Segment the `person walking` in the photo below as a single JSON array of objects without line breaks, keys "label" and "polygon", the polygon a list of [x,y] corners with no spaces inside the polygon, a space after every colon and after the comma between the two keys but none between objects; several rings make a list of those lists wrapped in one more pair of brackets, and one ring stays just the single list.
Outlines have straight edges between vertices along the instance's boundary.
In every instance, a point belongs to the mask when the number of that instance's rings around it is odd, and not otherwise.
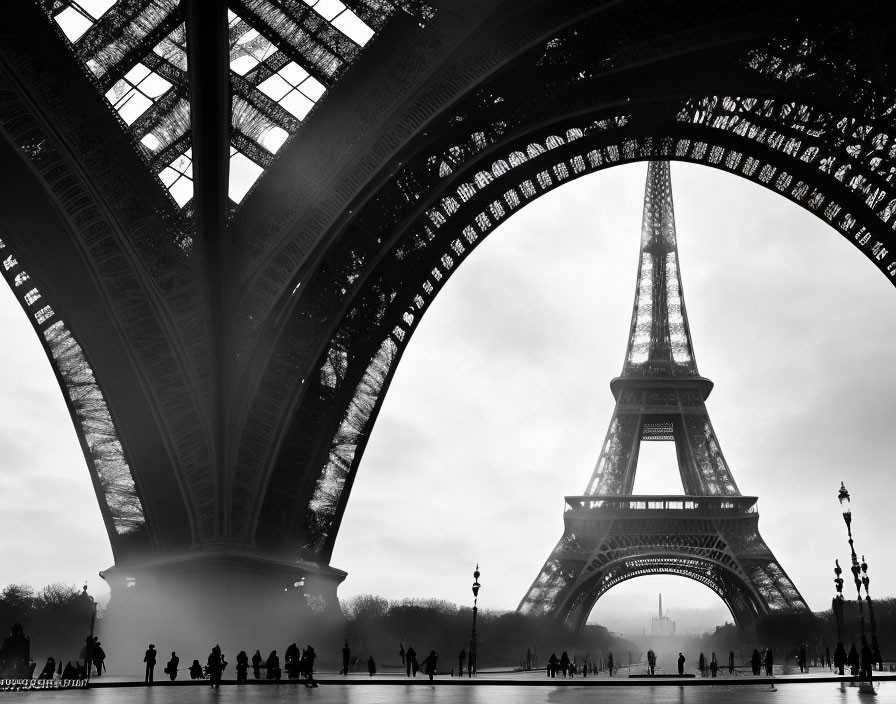
[{"label": "person walking", "polygon": [[733,650],[729,651],[729,656],[728,665],[729,675],[734,675],[734,654]]},{"label": "person walking", "polygon": [[609,676],[613,676],[614,665],[614,661],[613,657],[612,652],[608,652],[607,665]]},{"label": "person walking", "polygon": [[219,646],[217,644],[212,649],[207,661],[206,667],[210,681],[211,688],[219,689],[220,685],[223,668],[223,655]]},{"label": "person walking", "polygon": [[764,660],[765,668],[765,673],[767,677],[773,677],[773,654],[772,649],[770,646],[766,651]]},{"label": "person walking", "polygon": [[462,647],[458,655],[458,663],[459,661],[458,670],[458,676],[463,678],[464,665],[466,657],[466,650]]},{"label": "person walking", "polygon": [[558,665],[558,660],[554,652],[552,652],[548,659],[547,670],[547,674],[549,678],[555,678]]},{"label": "person walking", "polygon": [[350,650],[349,643],[346,637],[342,650],[342,654],[343,666],[342,675],[347,676],[348,672],[350,657]]},{"label": "person walking", "polygon": [[240,651],[236,658],[236,662],[237,684],[239,685],[243,684],[247,681],[247,677],[249,662],[248,656],[245,651]]},{"label": "person walking", "polygon": [[710,669],[711,675],[714,679],[717,675],[719,666],[717,660],[715,652],[711,652]]},{"label": "person walking", "polygon": [[406,672],[408,677],[415,677],[418,670],[418,665],[416,657],[416,650],[412,647],[408,647],[405,657],[406,667]]},{"label": "person walking", "polygon": [[761,661],[761,657],[758,649],[755,648],[751,657],[751,662],[752,674],[757,677],[760,673]]},{"label": "person walking", "polygon": [[649,649],[647,655],[648,673],[651,675],[655,675],[656,659],[656,653],[651,649]]},{"label": "person walking", "polygon": [[835,669],[840,676],[844,675],[844,667],[847,662],[847,655],[844,646],[842,642],[838,642],[835,649],[833,660],[833,664]]},{"label": "person walking", "polygon": [[564,678],[566,678],[569,670],[570,662],[568,654],[566,651],[563,651],[560,658],[560,669]]},{"label": "person walking", "polygon": [[281,680],[280,660],[276,650],[272,650],[265,663],[266,671],[266,680]]},{"label": "person walking", "polygon": [[860,661],[858,652],[854,643],[852,643],[846,661],[850,668],[850,674],[854,677],[859,674]]},{"label": "person walking", "polygon": [[832,667],[832,663],[830,649],[826,644],[824,651],[824,667],[832,671],[833,671]]},{"label": "person walking", "polygon": [[682,652],[679,652],[679,656],[677,662],[678,668],[678,672],[679,676],[683,676],[684,672],[684,664],[686,659]]},{"label": "person walking", "polygon": [[432,650],[427,658],[423,661],[422,666],[425,674],[429,676],[430,681],[432,681],[437,667],[437,656],[436,651]]},{"label": "person walking", "polygon": [[706,660],[704,654],[702,652],[699,654],[698,665],[698,669],[700,669],[701,677],[706,677]]},{"label": "person walking", "polygon": [[305,674],[306,678],[305,687],[318,687],[313,677],[314,662],[316,657],[316,654],[312,646],[309,644],[303,654],[303,659],[305,662]]},{"label": "person walking", "polygon": [[101,676],[106,655],[99,641],[95,641],[92,653],[93,663],[96,670],[96,676]]},{"label": "person walking", "polygon": [[367,664],[369,676],[373,676],[376,672],[376,664],[374,660],[372,655],[370,655]]},{"label": "person walking", "polygon": [[148,648],[145,653],[144,659],[145,665],[145,683],[151,685],[153,682],[153,674],[157,652],[153,644],[149,644]]},{"label": "person walking", "polygon": [[284,653],[283,664],[283,668],[288,679],[295,679],[301,676],[301,653],[296,643],[294,642],[289,645]]},{"label": "person walking", "polygon": [[171,658],[166,665],[164,672],[169,675],[171,681],[175,680],[178,672],[179,658],[174,651],[171,652]]}]

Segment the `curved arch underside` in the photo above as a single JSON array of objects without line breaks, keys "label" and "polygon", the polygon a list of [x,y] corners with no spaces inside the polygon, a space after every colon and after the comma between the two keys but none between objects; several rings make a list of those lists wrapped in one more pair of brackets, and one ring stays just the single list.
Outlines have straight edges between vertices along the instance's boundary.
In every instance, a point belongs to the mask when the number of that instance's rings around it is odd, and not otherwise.
[{"label": "curved arch underside", "polygon": [[757,602],[744,582],[734,575],[717,571],[711,562],[695,560],[693,565],[683,565],[680,559],[659,555],[650,555],[628,564],[616,565],[612,573],[584,588],[570,600],[568,607],[561,613],[550,615],[558,618],[574,629],[581,630],[598,601],[612,588],[632,579],[645,576],[668,575],[690,579],[710,589],[720,598],[731,613],[736,624],[742,633],[754,632],[756,620],[765,610]]},{"label": "curved arch underside", "polygon": [[[768,1],[742,8],[713,2],[691,15],[661,2],[560,3],[442,3],[433,13],[408,14],[402,2],[375,28],[380,32],[319,102],[277,154],[265,160],[266,173],[238,206],[227,200],[228,145],[252,141],[222,110],[229,86],[245,99],[263,75],[230,80],[225,13],[197,41],[222,51],[219,65],[203,54],[204,79],[169,68],[182,100],[192,99],[192,125],[180,139],[194,144],[196,197],[181,210],[147,164],[146,147],[97,92],[98,80],[80,61],[90,48],[80,43],[73,53],[40,7],[17,3],[0,8],[0,169],[29,174],[17,184],[18,196],[0,195],[20,264],[40,280],[41,296],[65,320],[72,342],[84,353],[143,510],[145,542],[116,552],[117,562],[137,562],[199,550],[241,550],[273,558],[328,563],[355,474],[396,366],[419,320],[454,271],[495,227],[544,193],[582,175],[634,160],[679,159],[729,171],[788,198],[822,219],[864,253],[880,273],[896,283],[896,129],[892,75],[894,8],[887,4],[816,18],[812,6],[795,22]],[[159,28],[193,38],[199,4],[186,0],[173,8]],[[268,1],[231,3],[275,44],[283,38],[264,24]],[[151,38],[129,36],[125,60],[162,61]],[[27,209],[41,202],[56,214],[29,240]],[[86,34],[90,42],[126,26],[124,9]],[[373,16],[366,2],[351,0],[359,16]],[[90,468],[102,499],[105,489],[94,462]],[[54,361],[69,394],[72,385]]]}]

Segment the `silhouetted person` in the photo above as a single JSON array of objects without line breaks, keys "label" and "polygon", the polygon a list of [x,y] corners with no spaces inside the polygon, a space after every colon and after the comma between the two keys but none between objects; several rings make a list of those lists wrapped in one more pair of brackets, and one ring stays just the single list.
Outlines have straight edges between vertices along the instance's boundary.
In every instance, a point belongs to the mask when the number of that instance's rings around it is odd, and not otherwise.
[{"label": "silhouetted person", "polygon": [[280,669],[280,662],[276,650],[273,650],[268,657],[265,664],[267,672],[266,673],[266,679],[271,680],[280,680],[281,676]]},{"label": "silhouetted person", "polygon": [[316,656],[316,654],[312,646],[309,644],[303,654],[303,659],[305,662],[304,672],[306,680],[305,687],[317,687],[317,685],[314,681],[313,677],[314,663]]},{"label": "silhouetted person", "polygon": [[405,666],[405,650],[403,644],[404,643],[400,643],[400,648],[399,653],[401,660],[401,664]]},{"label": "silhouetted person", "polygon": [[80,679],[79,674],[78,668],[70,661],[68,661],[63,671],[62,678],[64,680],[71,680]]},{"label": "silhouetted person", "polygon": [[178,672],[179,658],[174,651],[171,652],[171,658],[166,665],[164,672],[169,675],[171,681],[175,680]]},{"label": "silhouetted person", "polygon": [[432,680],[436,671],[437,665],[437,654],[433,649],[427,658],[421,663],[425,674],[428,675],[430,680]]},{"label": "silhouetted person", "polygon": [[609,676],[613,676],[614,665],[614,661],[613,657],[612,652],[608,652],[607,665]]},{"label": "silhouetted person", "polygon": [[288,679],[294,679],[299,677],[301,673],[301,653],[295,641],[286,650],[284,654],[284,667]]},{"label": "silhouetted person", "polygon": [[684,664],[686,659],[682,652],[679,652],[679,656],[677,661],[678,669],[678,673],[681,677],[684,673]]},{"label": "silhouetted person", "polygon": [[547,665],[547,676],[550,678],[555,678],[558,667],[558,659],[553,651],[548,658]]},{"label": "silhouetted person", "polygon": [[204,675],[201,664],[199,663],[198,659],[194,659],[194,660],[189,669],[189,672],[191,679],[204,679]]},{"label": "silhouetted person", "polygon": [[258,649],[252,658],[253,675],[255,679],[260,679],[260,669],[263,659]]},{"label": "silhouetted person", "polygon": [[761,661],[761,656],[758,650],[755,647],[751,659],[752,674],[757,677],[760,673]]},{"label": "silhouetted person", "polygon": [[698,669],[700,670],[702,678],[706,676],[706,660],[704,654],[702,652],[699,654],[698,665]]},{"label": "silhouetted person", "polygon": [[838,642],[834,654],[833,662],[835,670],[837,671],[839,675],[844,675],[844,669],[847,662],[847,654],[844,646],[842,642]]},{"label": "silhouetted person", "polygon": [[850,668],[850,672],[852,676],[858,676],[860,664],[859,654],[854,643],[851,646],[847,656],[847,663]]},{"label": "silhouetted person", "polygon": [[416,657],[416,652],[413,647],[409,647],[406,652],[406,672],[408,677],[415,677],[418,670],[418,665]]},{"label": "silhouetted person", "polygon": [[96,641],[93,647],[92,658],[94,666],[95,667],[97,676],[100,676],[104,667],[104,663],[106,655],[99,641]]},{"label": "silhouetted person", "polygon": [[236,658],[237,685],[244,684],[247,680],[249,661],[248,656],[245,651],[240,651]]},{"label": "silhouetted person", "polygon": [[373,676],[376,672],[376,664],[371,654],[368,660],[367,664],[369,676]]},{"label": "silhouetted person", "polygon": [[564,678],[566,678],[568,673],[570,664],[569,657],[566,651],[562,651],[560,658],[560,670]]},{"label": "silhouetted person", "polygon": [[766,651],[764,660],[765,668],[765,672],[767,677],[773,677],[773,654],[772,649],[770,646]]},{"label": "silhouetted person", "polygon": [[719,668],[715,652],[711,653],[710,667],[710,671],[713,678],[717,676],[718,668]]},{"label": "silhouetted person", "polygon": [[860,674],[863,679],[869,682],[872,680],[873,661],[871,649],[866,641],[863,640],[861,651]]},{"label": "silhouetted person", "polygon": [[54,657],[48,657],[46,662],[38,677],[39,680],[52,680],[55,674],[56,665]]},{"label": "silhouetted person", "polygon": [[350,656],[350,646],[346,637],[342,650],[343,670],[342,674],[347,676],[348,672]]},{"label": "silhouetted person", "polygon": [[809,666],[807,650],[807,645],[804,643],[800,644],[798,654],[801,674],[805,671],[807,674],[809,670]]},{"label": "silhouetted person", "polygon": [[210,681],[211,688],[219,688],[224,667],[224,657],[218,644],[213,648],[207,660],[207,669]]},{"label": "silhouetted person", "polygon": [[527,649],[525,664],[526,671],[531,671],[532,667],[532,656],[531,649]]},{"label": "silhouetted person", "polygon": [[0,647],[0,677],[11,679],[26,679],[30,670],[30,639],[25,635],[21,623],[15,622],[12,626],[9,635]]},{"label": "silhouetted person", "polygon": [[153,644],[150,644],[145,653],[144,662],[146,663],[145,670],[145,683],[152,684],[153,680],[153,674],[157,653]]},{"label": "silhouetted person", "polygon": [[731,676],[734,672],[735,661],[734,660],[734,654],[733,650],[729,652],[729,656],[728,667],[729,673]]},{"label": "silhouetted person", "polygon": [[466,650],[462,647],[458,655],[458,659],[459,663],[458,668],[458,674],[462,678],[464,669],[464,664],[466,657]]},{"label": "silhouetted person", "polygon": [[649,649],[647,655],[648,671],[650,675],[655,675],[656,659],[656,655],[652,649]]},{"label": "silhouetted person", "polygon": [[824,665],[828,670],[832,669],[832,663],[830,649],[826,644],[824,652]]}]

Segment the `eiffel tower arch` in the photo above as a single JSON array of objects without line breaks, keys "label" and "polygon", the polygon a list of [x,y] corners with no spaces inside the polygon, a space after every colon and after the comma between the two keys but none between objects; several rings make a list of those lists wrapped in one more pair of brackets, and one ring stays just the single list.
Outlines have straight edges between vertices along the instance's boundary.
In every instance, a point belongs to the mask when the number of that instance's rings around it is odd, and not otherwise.
[{"label": "eiffel tower arch", "polygon": [[[639,263],[631,327],[622,374],[610,383],[616,403],[599,459],[584,495],[566,497],[564,533],[517,609],[527,615],[555,617],[581,629],[596,601],[613,586],[642,575],[667,574],[689,578],[710,588],[726,603],[742,633],[754,632],[758,616],[775,611],[808,611],[806,603],[759,533],[757,498],[741,495],[722,453],[705,404],[714,384],[698,373],[685,305],[679,266],[669,163],[649,162],[644,204]],[[636,495],[632,494],[641,442],[673,442],[685,495]]]}]

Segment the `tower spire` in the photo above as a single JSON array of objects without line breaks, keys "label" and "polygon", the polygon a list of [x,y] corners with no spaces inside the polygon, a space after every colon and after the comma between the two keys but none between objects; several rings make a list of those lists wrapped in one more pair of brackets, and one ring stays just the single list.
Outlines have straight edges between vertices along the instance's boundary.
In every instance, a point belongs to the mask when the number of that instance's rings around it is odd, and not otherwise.
[{"label": "tower spire", "polygon": [[664,161],[649,161],[644,201],[639,262],[633,312],[622,377],[699,377],[696,364],[684,302],[679,265],[669,163]]}]

